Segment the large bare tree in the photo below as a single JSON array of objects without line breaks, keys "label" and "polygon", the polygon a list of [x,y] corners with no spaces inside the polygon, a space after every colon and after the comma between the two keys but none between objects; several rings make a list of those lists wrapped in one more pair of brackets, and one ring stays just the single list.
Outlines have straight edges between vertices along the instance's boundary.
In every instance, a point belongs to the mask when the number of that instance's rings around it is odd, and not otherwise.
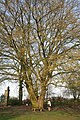
[{"label": "large bare tree", "polygon": [[[80,3],[72,0],[43,0],[45,1],[39,0],[2,0],[0,3],[1,9],[0,14],[0,37],[1,45],[0,58],[4,63],[3,68],[1,68],[2,73],[1,71],[2,76],[10,77],[10,75],[15,77],[13,78],[17,77],[25,81],[27,89],[29,93],[32,104],[34,108],[36,108],[43,109],[43,105],[46,91],[48,85],[55,76],[60,75],[66,73],[72,72],[73,71],[63,69],[62,65],[66,63],[67,55],[73,48],[77,50],[80,45],[80,19],[79,21],[80,13],[78,5],[80,4]],[[8,60],[6,64],[6,56]],[[15,69],[11,71],[12,67],[13,68]],[[13,60],[10,62],[8,61]]]}]

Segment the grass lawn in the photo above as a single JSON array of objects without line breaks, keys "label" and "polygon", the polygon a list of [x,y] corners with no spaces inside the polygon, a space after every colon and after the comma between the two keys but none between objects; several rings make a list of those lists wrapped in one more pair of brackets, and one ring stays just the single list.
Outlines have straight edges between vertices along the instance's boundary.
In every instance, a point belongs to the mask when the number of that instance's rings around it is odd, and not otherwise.
[{"label": "grass lawn", "polygon": [[23,109],[19,109],[12,107],[13,108],[3,109],[5,110],[0,110],[0,120],[80,120],[80,114],[78,113],[73,112],[69,111],[59,110],[55,110],[48,112],[49,111],[41,112],[37,112],[27,111],[24,107]]}]

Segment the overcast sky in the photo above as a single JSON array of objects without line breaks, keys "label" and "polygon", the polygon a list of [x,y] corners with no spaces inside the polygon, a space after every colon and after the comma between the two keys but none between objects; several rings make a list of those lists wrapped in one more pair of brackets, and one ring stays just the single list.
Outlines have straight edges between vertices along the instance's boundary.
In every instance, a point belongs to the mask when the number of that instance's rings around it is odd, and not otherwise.
[{"label": "overcast sky", "polygon": [[[18,83],[12,82],[11,82],[5,81],[7,82],[0,83],[0,96],[5,93],[5,89],[6,91],[8,86],[10,87],[10,97],[18,97],[19,96],[18,91],[19,91],[19,87]],[[26,88],[24,86],[23,93],[23,99],[26,99],[28,95]]]},{"label": "overcast sky", "polygon": [[[20,95],[18,94],[19,88],[19,84],[18,83],[6,81],[7,82],[0,83],[0,96],[5,93],[5,89],[6,91],[8,86],[10,87],[10,97],[17,97]],[[51,94],[52,92],[51,96],[53,96],[58,97],[56,96],[68,97],[66,96],[64,96],[63,93],[65,89],[63,88],[57,88],[51,87],[49,91]],[[26,99],[28,96],[28,94],[26,89],[24,86],[23,91],[23,99]],[[69,97],[71,97],[71,96],[67,96]]]}]

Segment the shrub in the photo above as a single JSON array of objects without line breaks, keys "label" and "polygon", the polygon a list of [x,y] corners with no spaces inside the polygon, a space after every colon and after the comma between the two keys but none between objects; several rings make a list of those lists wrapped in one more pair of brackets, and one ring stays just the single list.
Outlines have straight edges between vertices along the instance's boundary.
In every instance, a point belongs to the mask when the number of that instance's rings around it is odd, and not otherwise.
[{"label": "shrub", "polygon": [[15,98],[10,98],[9,101],[9,105],[13,106],[18,105],[20,105],[20,103],[18,99],[19,98],[13,97]]}]

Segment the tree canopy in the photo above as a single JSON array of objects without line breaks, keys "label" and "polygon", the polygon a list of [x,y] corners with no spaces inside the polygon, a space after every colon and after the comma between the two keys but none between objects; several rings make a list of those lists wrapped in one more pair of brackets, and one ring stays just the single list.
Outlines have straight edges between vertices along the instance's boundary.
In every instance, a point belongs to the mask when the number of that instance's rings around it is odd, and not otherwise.
[{"label": "tree canopy", "polygon": [[[32,102],[33,107],[37,108],[38,106],[41,110],[43,107],[43,103],[47,88],[48,84],[52,82],[55,83],[55,76],[77,72],[71,68],[76,66],[72,65],[76,62],[75,61],[80,61],[80,58],[79,53],[76,60],[76,58],[75,54],[80,52],[80,17],[79,2],[74,0],[44,0],[46,1],[38,0],[1,0],[0,5],[1,8],[0,13],[0,62],[1,60],[0,67],[0,75],[2,76],[1,80],[10,79],[25,80],[26,86],[30,96],[30,98]],[[39,95],[39,107],[37,98]],[[79,62],[78,66],[80,66],[80,62]],[[72,63],[72,62],[74,59],[74,63]],[[78,72],[80,72],[79,70],[78,68]]]}]

